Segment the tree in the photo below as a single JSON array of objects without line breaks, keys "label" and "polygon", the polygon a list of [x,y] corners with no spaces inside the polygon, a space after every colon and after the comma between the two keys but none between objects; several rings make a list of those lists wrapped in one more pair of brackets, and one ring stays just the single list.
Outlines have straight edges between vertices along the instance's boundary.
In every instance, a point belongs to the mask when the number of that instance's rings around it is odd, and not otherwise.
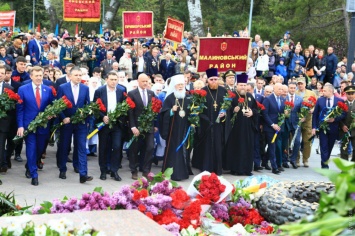
[{"label": "tree", "polygon": [[116,15],[120,5],[119,0],[110,0],[109,5],[106,10],[105,15],[103,19],[103,28],[107,28],[112,29],[113,25],[113,21]]},{"label": "tree", "polygon": [[191,31],[200,36],[205,36],[203,25],[202,15],[201,6],[200,0],[187,0],[188,9],[190,21]]}]

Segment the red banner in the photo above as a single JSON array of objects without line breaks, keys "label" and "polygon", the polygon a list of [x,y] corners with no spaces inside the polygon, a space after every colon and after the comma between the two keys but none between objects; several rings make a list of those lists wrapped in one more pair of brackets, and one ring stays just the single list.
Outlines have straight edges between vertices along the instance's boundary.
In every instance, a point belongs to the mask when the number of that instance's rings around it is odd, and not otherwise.
[{"label": "red banner", "polygon": [[63,17],[65,21],[73,21],[94,22],[99,22],[101,17],[101,0],[63,0]]},{"label": "red banner", "polygon": [[249,38],[219,38],[200,38],[198,45],[199,49],[198,48],[197,72],[203,72],[210,68],[217,68],[219,72],[224,72],[230,69],[239,72],[245,72],[247,69],[247,61],[249,52],[249,48],[251,39]]},{"label": "red banner", "polygon": [[126,38],[144,38],[153,37],[153,12],[149,11],[138,12],[130,11],[124,11],[126,12],[122,12],[123,32],[123,37]]},{"label": "red banner", "polygon": [[170,40],[174,42],[178,42],[181,43],[183,38],[184,26],[184,22],[182,22],[178,20],[172,18],[168,18],[167,21],[165,29],[165,33],[164,38],[168,40]]},{"label": "red banner", "polygon": [[14,27],[15,25],[15,21],[16,11],[7,11],[3,12],[0,12],[0,27],[5,26]]}]

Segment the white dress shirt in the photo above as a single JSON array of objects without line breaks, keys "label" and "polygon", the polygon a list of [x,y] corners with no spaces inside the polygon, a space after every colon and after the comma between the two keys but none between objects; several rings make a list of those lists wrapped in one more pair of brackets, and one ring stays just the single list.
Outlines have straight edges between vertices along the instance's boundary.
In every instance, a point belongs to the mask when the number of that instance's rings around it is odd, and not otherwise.
[{"label": "white dress shirt", "polygon": [[[142,99],[142,101],[144,101],[143,98],[143,88],[142,90],[139,86],[138,88],[140,93],[140,95]],[[148,105],[148,93],[146,88],[145,90],[144,93],[145,91],[146,102],[147,104],[145,105]]]},{"label": "white dress shirt", "polygon": [[144,57],[142,56],[137,59],[139,59],[138,62],[138,72],[143,72],[144,70]]},{"label": "white dress shirt", "polygon": [[110,112],[115,110],[117,104],[116,89],[116,88],[113,90],[109,90],[111,89],[107,86],[106,85],[107,91],[107,112]]},{"label": "white dress shirt", "polygon": [[[334,101],[334,94],[333,96],[329,98],[330,100],[330,107],[333,107]],[[328,98],[326,98],[326,106],[328,107]]]},{"label": "white dress shirt", "polygon": [[36,97],[36,88],[39,87],[39,90],[40,96],[42,99],[42,94],[41,85],[39,86],[35,85],[32,81],[32,85],[34,93],[35,99]]}]

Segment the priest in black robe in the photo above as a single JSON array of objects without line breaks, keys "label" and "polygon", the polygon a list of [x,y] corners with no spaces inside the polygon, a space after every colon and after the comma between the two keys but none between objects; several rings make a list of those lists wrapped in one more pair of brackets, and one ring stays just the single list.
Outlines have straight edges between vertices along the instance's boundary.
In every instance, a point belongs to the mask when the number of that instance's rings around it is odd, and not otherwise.
[{"label": "priest in black robe", "polygon": [[[200,126],[197,133],[198,137],[194,148],[192,162],[192,166],[203,171],[215,172],[218,176],[222,174],[222,163],[223,151],[225,144],[225,122],[221,122],[224,120],[226,113],[220,111],[224,96],[228,93],[224,87],[218,86],[218,73],[217,69],[211,68],[206,71],[208,85],[202,89],[207,92],[206,99],[206,108],[200,115]],[[221,121],[217,124],[216,120],[219,115]]]},{"label": "priest in black robe", "polygon": [[185,80],[183,75],[177,75],[172,77],[166,99],[164,101],[160,116],[160,123],[159,131],[163,139],[166,139],[166,145],[164,157],[164,161],[162,170],[163,172],[168,168],[173,168],[173,173],[170,179],[177,181],[183,180],[189,178],[189,173],[191,170],[190,165],[189,150],[187,149],[188,141],[185,142],[177,152],[176,150],[186,137],[189,126],[188,118],[189,114],[189,109],[187,108],[190,103],[190,99],[189,95],[186,95],[185,88]]},{"label": "priest in black robe", "polygon": [[[237,81],[236,96],[233,100],[231,109],[232,114],[235,114],[235,119],[234,124],[228,138],[225,151],[226,155],[226,165],[222,167],[226,170],[231,170],[231,175],[243,175],[250,176],[252,175],[253,163],[254,136],[257,131],[257,121],[258,113],[256,101],[252,95],[246,92],[246,87],[248,78],[247,74],[244,73],[237,75]],[[240,97],[244,99],[244,102],[239,101]]]}]

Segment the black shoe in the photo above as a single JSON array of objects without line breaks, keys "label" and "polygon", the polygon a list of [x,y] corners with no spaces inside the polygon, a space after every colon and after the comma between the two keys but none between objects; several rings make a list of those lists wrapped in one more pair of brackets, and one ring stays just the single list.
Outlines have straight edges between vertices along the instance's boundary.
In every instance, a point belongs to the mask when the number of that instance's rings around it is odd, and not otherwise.
[{"label": "black shoe", "polygon": [[14,160],[18,162],[22,162],[23,160],[20,155],[16,155],[14,159]]},{"label": "black shoe", "polygon": [[31,184],[35,186],[38,186],[39,182],[38,183],[38,178],[32,178]]},{"label": "black shoe", "polygon": [[252,176],[254,175],[250,172],[251,173],[245,173],[245,176]]},{"label": "black shoe", "polygon": [[40,162],[37,162],[37,165],[38,169],[43,169],[43,165],[44,165],[42,161],[38,161]]},{"label": "black shoe", "polygon": [[4,167],[0,167],[0,173],[6,173],[8,169],[7,166],[2,166]]},{"label": "black shoe", "polygon": [[76,173],[80,173],[79,172],[78,168],[74,168],[74,172]]},{"label": "black shoe", "polygon": [[66,172],[60,172],[59,177],[59,178],[64,179],[66,179]]},{"label": "black shoe", "polygon": [[157,158],[155,157],[154,156],[152,163],[155,163],[153,164],[158,165],[158,161],[159,162]]},{"label": "black shoe", "polygon": [[258,171],[263,170],[263,168],[259,166],[255,166],[254,169],[254,171]]},{"label": "black shoe", "polygon": [[271,168],[266,164],[261,167],[263,167],[267,170],[271,170]]},{"label": "black shoe", "polygon": [[122,169],[122,165],[119,165],[119,169]]},{"label": "black shoe", "polygon": [[8,157],[6,161],[7,163],[7,168],[10,169],[11,169],[12,165],[11,161],[11,157],[9,157],[9,159]]},{"label": "black shoe", "polygon": [[0,179],[0,185],[2,185],[2,181]]},{"label": "black shoe", "polygon": [[137,180],[138,178],[138,174],[139,173],[136,172],[132,173],[132,178],[133,180]]},{"label": "black shoe", "polygon": [[120,181],[122,180],[120,176],[119,176],[117,172],[111,172],[111,177],[115,179],[113,180]]},{"label": "black shoe", "polygon": [[272,172],[274,174],[280,174],[281,173],[280,170],[276,169],[273,169]]},{"label": "black shoe", "polygon": [[91,176],[80,176],[80,183],[85,183],[85,182],[93,180],[93,177]]},{"label": "black shoe", "polygon": [[72,163],[74,161],[72,159],[68,157],[67,160],[68,163]]},{"label": "black shoe", "polygon": [[31,178],[31,177],[30,173],[28,169],[27,168],[25,174],[26,178]]},{"label": "black shoe", "polygon": [[294,162],[290,162],[290,163],[294,169],[297,169],[298,167]]},{"label": "black shoe", "polygon": [[285,168],[289,168],[289,165],[287,163],[283,163],[282,166]]},{"label": "black shoe", "polygon": [[101,180],[106,180],[106,174],[108,173],[104,172],[101,172],[100,177]]},{"label": "black shoe", "polygon": [[285,171],[283,167],[279,166],[281,167],[278,167],[278,170],[281,171]]},{"label": "black shoe", "polygon": [[111,173],[111,170],[108,170],[106,173],[106,175],[111,175],[112,171]]}]

